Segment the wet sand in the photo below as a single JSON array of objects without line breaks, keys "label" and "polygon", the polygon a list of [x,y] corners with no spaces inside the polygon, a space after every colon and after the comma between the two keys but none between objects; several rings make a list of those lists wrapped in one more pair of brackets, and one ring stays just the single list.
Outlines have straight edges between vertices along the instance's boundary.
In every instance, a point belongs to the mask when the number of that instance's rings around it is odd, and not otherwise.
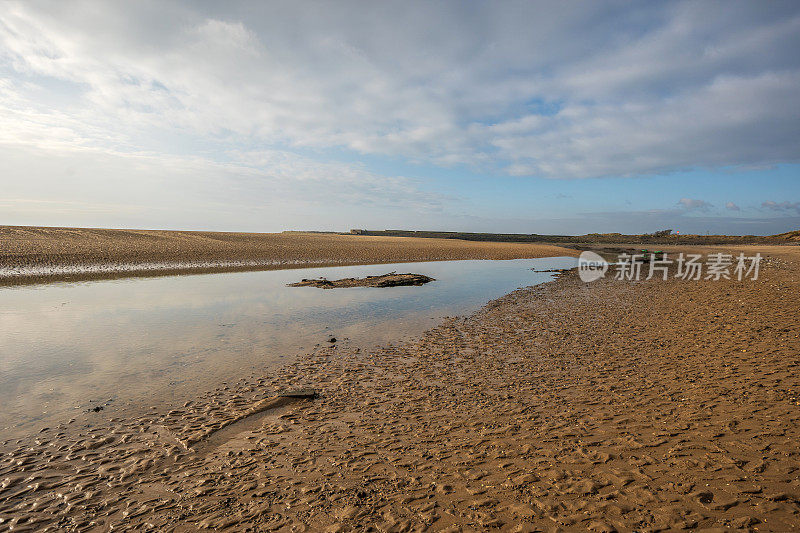
[{"label": "wet sand", "polygon": [[550,245],[525,243],[468,242],[463,240],[365,236],[312,233],[249,233],[71,228],[0,226],[0,286],[19,284],[69,280],[113,279],[122,277],[297,268],[323,266],[394,263],[470,259],[511,259],[565,256],[578,256],[578,251]]},{"label": "wet sand", "polygon": [[[0,530],[121,530],[191,531],[209,529],[240,531],[488,531],[602,531],[721,530],[786,531],[800,527],[800,332],[799,315],[800,248],[758,248],[766,258],[758,281],[599,281],[584,285],[572,271],[551,283],[514,292],[489,304],[471,317],[450,319],[414,341],[367,351],[344,343],[322,346],[267,378],[228,384],[167,413],[107,420],[99,413],[86,413],[70,424],[44,429],[35,437],[4,443],[0,464]],[[318,398],[280,398],[280,392],[309,387],[318,391]]]}]

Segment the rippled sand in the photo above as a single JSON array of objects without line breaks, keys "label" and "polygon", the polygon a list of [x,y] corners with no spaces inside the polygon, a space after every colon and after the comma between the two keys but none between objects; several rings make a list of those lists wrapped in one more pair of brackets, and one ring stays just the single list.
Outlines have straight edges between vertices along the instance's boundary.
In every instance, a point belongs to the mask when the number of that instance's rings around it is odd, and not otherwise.
[{"label": "rippled sand", "polygon": [[249,270],[260,270],[322,266],[411,262],[468,259],[509,259],[563,256],[577,256],[577,251],[554,246],[525,243],[488,243],[457,240],[305,233],[239,233],[34,227],[0,226],[0,285],[61,280],[79,280],[130,276]]},{"label": "rippled sand", "polygon": [[[636,283],[607,280],[583,285],[571,271],[552,283],[511,293],[467,318],[451,318],[416,341],[367,351],[346,344],[321,347],[269,378],[239,382],[201,395],[173,411],[132,419],[105,419],[101,413],[88,413],[68,424],[44,429],[36,437],[4,443],[0,467],[0,530],[123,530],[187,531],[200,529],[270,531],[467,531],[506,530],[644,531],[733,529],[783,532],[800,526],[800,331],[799,316],[800,249],[770,248],[759,281],[653,281]],[[320,393],[317,399],[281,398],[279,392],[312,386]]]}]

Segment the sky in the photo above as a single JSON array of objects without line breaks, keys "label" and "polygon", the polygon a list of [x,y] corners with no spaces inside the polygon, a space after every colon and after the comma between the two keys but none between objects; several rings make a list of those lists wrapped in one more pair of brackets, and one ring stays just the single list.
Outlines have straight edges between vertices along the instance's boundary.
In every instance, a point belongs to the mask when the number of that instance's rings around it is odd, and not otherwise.
[{"label": "sky", "polygon": [[401,229],[566,234],[676,230],[682,233],[773,234],[800,228],[800,2],[412,2],[236,2],[138,0],[134,2],[2,2],[0,14],[0,224],[242,231]]}]

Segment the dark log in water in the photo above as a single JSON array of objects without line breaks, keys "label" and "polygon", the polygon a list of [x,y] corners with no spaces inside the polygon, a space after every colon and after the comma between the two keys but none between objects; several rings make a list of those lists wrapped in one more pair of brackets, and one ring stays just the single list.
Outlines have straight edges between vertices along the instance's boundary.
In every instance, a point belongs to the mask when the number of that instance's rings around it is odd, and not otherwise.
[{"label": "dark log in water", "polygon": [[424,275],[407,273],[399,274],[392,272],[387,274],[376,276],[368,276],[365,278],[348,278],[337,280],[327,280],[326,278],[314,279],[304,279],[296,283],[288,284],[292,287],[301,287],[310,286],[327,289],[336,288],[359,287],[384,287],[407,286],[418,286],[435,280],[432,278]]}]

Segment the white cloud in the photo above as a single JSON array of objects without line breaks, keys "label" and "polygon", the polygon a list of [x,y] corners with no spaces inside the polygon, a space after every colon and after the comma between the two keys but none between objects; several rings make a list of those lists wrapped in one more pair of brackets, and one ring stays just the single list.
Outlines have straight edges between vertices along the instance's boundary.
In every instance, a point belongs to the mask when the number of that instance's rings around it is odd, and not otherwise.
[{"label": "white cloud", "polygon": [[[320,162],[287,151],[271,150],[236,154],[236,162],[224,163],[200,157],[127,152],[59,143],[47,148],[0,142],[0,159],[4,163],[3,197],[0,201],[0,212],[5,223],[40,225],[128,226],[185,229],[227,228],[243,230],[257,228],[273,230],[315,227],[341,229],[353,223],[352,214],[357,208],[385,212],[400,208],[406,213],[429,213],[438,211],[446,197],[422,191],[413,179],[377,175],[357,165],[332,162]],[[335,220],[329,217],[341,213]]]},{"label": "white cloud", "polygon": [[713,205],[703,200],[699,199],[681,198],[678,203],[679,206],[687,210],[707,210]]},{"label": "white cloud", "polygon": [[780,202],[770,201],[766,201],[762,203],[762,207],[774,211],[785,212],[790,211],[794,211],[798,214],[800,214],[800,202],[792,202],[786,201]]},{"label": "white cloud", "polygon": [[727,210],[734,211],[741,211],[741,208],[736,204],[733,202],[730,201],[726,202],[725,207]]},{"label": "white cloud", "polygon": [[[104,124],[110,136],[127,135],[134,143],[150,129],[177,129],[188,134],[230,136],[252,142],[323,148],[342,147],[369,154],[384,154],[437,164],[468,163],[479,167],[506,166],[511,173],[573,178],[658,173],[687,168],[767,164],[797,160],[800,152],[800,91],[800,62],[793,51],[800,42],[800,18],[796,9],[768,14],[747,3],[719,6],[690,3],[603,9],[594,4],[543,7],[533,3],[465,8],[461,4],[352,6],[322,3],[309,10],[305,6],[232,4],[224,15],[191,3],[163,9],[160,4],[22,3],[8,5],[2,18],[2,40],[6,61],[16,73],[71,82],[79,89],[76,100],[56,109],[80,119]],[[541,115],[541,104],[553,108]]]}]

